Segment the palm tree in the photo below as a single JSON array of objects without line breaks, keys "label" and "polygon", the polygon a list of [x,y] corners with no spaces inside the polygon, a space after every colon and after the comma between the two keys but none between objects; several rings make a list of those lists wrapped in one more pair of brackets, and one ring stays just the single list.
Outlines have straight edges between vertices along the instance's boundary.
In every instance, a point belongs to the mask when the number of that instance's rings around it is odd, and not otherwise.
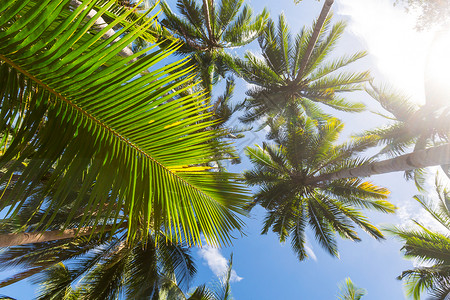
[{"label": "palm tree", "polygon": [[[363,177],[393,172],[406,171],[407,178],[411,178],[413,174],[417,187],[421,190],[424,181],[422,168],[433,166],[440,166],[449,177],[450,155],[450,144],[448,143],[450,130],[450,124],[448,120],[450,111],[448,106],[439,105],[432,99],[421,107],[409,101],[404,95],[371,85],[372,89],[365,89],[385,109],[393,116],[384,116],[393,121],[393,124],[364,132],[356,137],[366,140],[369,135],[372,139],[374,145],[385,145],[376,156],[387,155],[394,158],[371,162],[354,168],[335,172],[311,179],[311,183],[326,180],[331,180],[349,177]],[[406,154],[402,154],[412,147],[413,151]]]},{"label": "palm tree", "polygon": [[[131,245],[127,243],[127,237],[126,226],[120,226],[113,235],[110,230],[103,230],[102,234],[93,232],[90,237],[80,235],[68,237],[60,236],[57,240],[32,243],[4,248],[0,254],[1,269],[12,269],[16,271],[15,275],[0,282],[0,288],[30,277],[43,286],[37,299],[112,299],[122,293],[131,299],[149,299],[168,288],[168,281],[175,283],[182,288],[186,288],[196,271],[194,263],[189,253],[189,249],[186,245],[173,243],[161,232],[154,230],[146,239],[140,238],[138,243]],[[24,208],[13,218],[2,220],[2,231],[13,232],[26,232],[42,230],[41,219],[44,212],[34,213],[35,201],[40,201],[38,197],[28,199]],[[57,212],[50,229],[59,229],[63,227],[66,219],[72,209],[72,202]],[[104,210],[98,210],[95,214],[107,224],[113,224],[113,219],[107,217]],[[116,221],[120,224],[127,220],[127,215],[120,214]],[[72,227],[83,217],[79,214],[73,221]],[[147,234],[142,231],[138,234]]]},{"label": "palm tree", "polygon": [[420,299],[420,295],[423,290],[427,289],[431,299],[447,299],[450,295],[450,216],[449,208],[450,202],[450,192],[446,190],[437,180],[436,185],[436,189],[438,196],[437,202],[418,194],[414,197],[431,216],[441,225],[442,231],[438,231],[428,228],[418,221],[414,220],[415,224],[419,226],[414,229],[393,227],[385,231],[392,233],[404,243],[402,249],[405,256],[409,258],[413,258],[417,259],[424,264],[413,269],[404,271],[398,278],[405,280],[406,292],[415,299]]},{"label": "palm tree", "polygon": [[354,285],[350,278],[346,278],[344,283],[343,283],[339,286],[340,292],[340,296],[339,294],[337,300],[359,300],[367,293],[365,289],[359,288],[358,287]]},{"label": "palm tree", "polygon": [[[105,239],[92,238],[89,242],[87,238],[78,238],[52,243],[43,243],[25,246],[17,246],[7,250],[1,255],[1,260],[9,265],[20,262],[20,266],[26,270],[3,282],[2,286],[34,274],[33,280],[41,285],[38,299],[115,299],[118,295],[123,294],[129,299],[159,299],[154,297],[166,288],[166,282],[170,280],[182,286],[186,286],[194,275],[196,271],[194,263],[189,253],[189,248],[163,241],[156,244],[150,236],[146,244],[139,243],[133,247],[125,247],[126,235],[119,238]],[[53,260],[50,265],[47,260]],[[62,260],[66,261],[67,265],[63,264]]]},{"label": "palm tree", "polygon": [[[448,119],[450,117],[448,107],[439,105],[432,99],[421,107],[409,101],[407,97],[390,89],[377,87],[371,84],[371,88],[365,90],[393,116],[383,116],[394,122],[387,126],[366,131],[356,136],[366,142],[369,136],[372,141],[372,146],[379,145],[385,145],[375,157],[379,158],[383,154],[394,158],[368,162],[360,166],[315,177],[310,179],[309,183],[353,177],[364,177],[393,172],[406,171],[407,178],[411,177],[413,171],[417,186],[421,188],[423,179],[422,174],[422,168],[433,166],[441,166],[447,176],[449,176],[450,156],[450,146],[448,142],[450,130]],[[413,146],[413,152],[405,154],[404,153]]]},{"label": "palm tree", "polygon": [[[317,42],[313,40],[313,30],[305,28],[292,40],[284,15],[280,15],[277,27],[273,21],[269,21],[265,31],[258,40],[262,51],[262,59],[249,52],[247,52],[244,60],[236,58],[233,64],[233,68],[237,74],[255,87],[247,92],[248,98],[244,101],[244,106],[247,111],[241,120],[248,123],[264,117],[268,119],[266,123],[276,123],[290,116],[295,116],[304,112],[308,115],[317,119],[327,119],[316,103],[321,103],[336,109],[354,112],[358,112],[364,110],[364,105],[360,103],[349,103],[338,94],[361,89],[363,83],[369,79],[369,72],[351,73],[337,72],[342,68],[365,56],[366,52],[359,52],[349,56],[340,57],[330,61],[325,60],[327,56],[341,36],[345,28],[345,22],[338,22],[330,28],[331,17],[327,17],[324,24],[324,29],[320,30]],[[314,46],[311,54],[302,67],[307,50],[310,45]]]},{"label": "palm tree", "polygon": [[176,51],[183,55],[190,55],[193,62],[196,66],[202,81],[202,85],[208,93],[211,93],[212,87],[221,75],[223,78],[228,70],[223,58],[228,57],[224,49],[239,47],[247,44],[251,42],[259,36],[263,30],[269,14],[266,10],[252,18],[253,13],[249,5],[243,5],[244,0],[220,0],[218,4],[213,0],[203,0],[201,7],[195,0],[177,0],[177,7],[182,17],[177,16],[164,1],[160,3],[165,16],[161,23],[173,33],[173,35],[183,41],[183,45]]},{"label": "palm tree", "polygon": [[[67,216],[66,226],[73,219],[88,192],[90,196],[85,207],[85,216],[79,221],[78,228],[86,227],[95,217],[89,212],[106,205],[111,217],[122,211],[128,216],[128,240],[133,241],[137,236],[138,229],[162,228],[174,242],[183,240],[190,244],[200,244],[200,233],[204,234],[208,243],[219,244],[230,242],[229,230],[240,229],[242,223],[237,215],[244,213],[243,207],[246,202],[245,189],[233,181],[234,174],[209,172],[208,162],[217,150],[228,148],[220,143],[213,150],[208,141],[217,140],[219,136],[214,130],[202,130],[211,126],[210,115],[205,113],[204,100],[199,94],[181,97],[178,88],[188,81],[189,69],[181,68],[185,62],[175,62],[160,68],[155,66],[176,50],[177,44],[164,50],[146,49],[125,57],[116,55],[126,46],[149,28],[154,19],[142,14],[139,19],[143,25],[132,27],[140,22],[126,23],[126,18],[133,12],[126,10],[101,30],[95,27],[95,22],[115,1],[106,2],[94,16],[88,16],[98,2],[85,0],[77,8],[70,8],[71,0],[55,1],[13,1],[2,2],[0,28],[1,116],[0,131],[2,135],[0,165],[3,171],[0,184],[6,186],[11,176],[20,175],[11,191],[11,197],[1,203],[0,210],[10,206],[9,214],[15,216],[46,174],[52,173],[46,181],[42,200],[52,191],[52,198],[48,206],[42,206],[43,201],[35,208],[55,212],[65,204],[74,182],[83,182],[71,213]],[[112,36],[104,38],[105,33],[121,24]],[[50,225],[55,215],[45,214],[46,224]]]},{"label": "palm tree", "polygon": [[[45,197],[45,182],[41,182],[35,189],[33,195],[27,198],[17,213],[11,217],[7,218],[3,218],[0,222],[0,248],[30,244],[35,244],[70,239],[81,237],[87,237],[105,234],[110,235],[116,231],[123,232],[128,226],[128,219],[126,214],[126,210],[122,208],[117,214],[111,216],[111,206],[115,207],[118,203],[111,203],[101,206],[93,208],[89,208],[89,213],[92,217],[85,227],[78,227],[78,225],[84,217],[84,213],[89,206],[89,201],[91,190],[85,195],[81,205],[77,208],[74,207],[82,184],[81,182],[73,182],[73,186],[72,190],[68,195],[63,205],[56,211],[46,209],[42,210],[36,210],[38,206],[46,207],[50,205],[54,196],[55,188]],[[0,191],[4,197],[9,198],[9,196],[14,189],[15,182],[11,182],[6,188]],[[75,216],[68,222],[68,216],[72,214]],[[10,204],[14,206],[15,202],[10,200]],[[51,219],[50,226],[45,225]],[[75,214],[71,213],[75,210]]]},{"label": "palm tree", "polygon": [[[209,98],[210,111],[212,115],[211,121],[215,122],[220,128],[226,138],[231,139],[242,137],[241,133],[247,128],[229,128],[225,123],[236,109],[229,103],[234,85],[234,80],[226,77],[229,69],[226,62],[230,58],[225,49],[241,47],[251,42],[260,35],[268,18],[268,14],[266,10],[254,17],[251,7],[244,4],[244,0],[203,0],[201,5],[195,0],[177,0],[177,6],[180,16],[175,13],[165,1],[160,4],[166,18],[161,21],[163,25],[162,48],[166,45],[166,35],[172,35],[182,41],[182,46],[175,52],[183,56],[190,56],[191,64],[195,66],[197,77],[202,82],[195,92],[199,92],[199,87],[205,90]],[[224,95],[213,100],[212,93],[213,87],[220,78],[227,78],[226,86]],[[227,151],[228,157],[232,158],[233,163],[239,162],[240,158],[235,152]],[[218,160],[214,160],[213,165],[218,165],[220,170],[224,166]]]},{"label": "palm tree", "polygon": [[389,192],[385,189],[363,181],[355,177],[317,182],[310,181],[316,177],[363,164],[364,160],[354,157],[358,152],[364,150],[371,141],[338,145],[334,145],[344,125],[338,119],[330,119],[324,124],[317,126],[317,122],[309,118],[299,117],[290,121],[283,130],[272,133],[276,143],[246,148],[246,154],[254,165],[254,169],[244,172],[245,180],[249,186],[261,186],[254,196],[252,207],[258,204],[267,210],[262,233],[267,233],[270,229],[278,235],[281,243],[291,236],[291,246],[301,261],[308,257],[305,247],[306,240],[305,233],[306,227],[309,223],[320,245],[334,256],[338,256],[336,233],[344,238],[356,241],[360,240],[354,228],[356,224],[375,239],[382,239],[384,235],[358,210],[361,208],[377,210],[386,213],[393,213],[396,207],[385,200]]},{"label": "palm tree", "polygon": [[435,144],[439,142],[448,140],[450,132],[450,126],[448,121],[449,113],[444,106],[439,109],[426,104],[421,106],[409,100],[407,96],[386,87],[378,87],[371,83],[371,88],[366,89],[369,95],[381,105],[389,114],[389,116],[383,115],[386,119],[394,121],[390,125],[365,132],[361,135],[363,136],[372,134],[378,136],[379,143],[386,146],[379,153],[393,156],[405,153],[408,147],[414,146],[414,150],[419,150],[424,149],[431,144]]}]

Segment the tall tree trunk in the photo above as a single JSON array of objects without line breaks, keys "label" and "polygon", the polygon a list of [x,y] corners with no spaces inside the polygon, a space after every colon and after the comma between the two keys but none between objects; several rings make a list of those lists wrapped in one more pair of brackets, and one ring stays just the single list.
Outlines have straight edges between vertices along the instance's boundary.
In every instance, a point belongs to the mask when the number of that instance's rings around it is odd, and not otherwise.
[{"label": "tall tree trunk", "polygon": [[213,35],[211,23],[210,7],[211,7],[214,5],[212,1],[213,0],[203,0],[203,7],[206,25],[208,33],[208,38],[211,43],[212,43],[214,38]]},{"label": "tall tree trunk", "polygon": [[[108,23],[101,17],[98,17],[94,23],[95,27],[99,29],[99,31],[107,27]],[[119,53],[120,56],[124,57],[128,57],[134,54],[132,50],[127,46],[126,45]],[[113,29],[109,29],[103,36],[102,38],[104,39],[108,39],[116,33]],[[90,19],[94,18],[97,12],[94,10],[90,10],[86,17]],[[71,2],[70,2],[73,6],[78,7],[83,3],[78,0],[71,0]],[[121,38],[116,38],[113,43],[119,41],[120,39]],[[134,62],[137,59],[133,59]]]},{"label": "tall tree trunk", "polygon": [[61,230],[48,231],[38,232],[20,233],[0,234],[0,247],[5,247],[14,246],[32,243],[36,243],[52,241],[65,239],[77,237],[85,236],[101,232],[101,231],[106,232],[111,231],[114,225],[108,225],[103,228],[103,226],[90,227]]},{"label": "tall tree trunk", "polygon": [[314,177],[306,181],[306,184],[312,184],[324,181],[331,181],[339,179],[354,177],[366,177],[374,175],[400,171],[404,171],[433,166],[446,164],[450,164],[450,144],[434,147],[423,150],[417,151],[382,161],[370,163],[354,168],[339,171]]},{"label": "tall tree trunk", "polygon": [[314,28],[314,30],[305,53],[302,58],[296,80],[296,83],[299,83],[301,79],[311,55],[318,38],[318,36],[323,26],[325,20],[329,12],[331,7],[335,0],[326,0],[322,8],[321,12]]}]

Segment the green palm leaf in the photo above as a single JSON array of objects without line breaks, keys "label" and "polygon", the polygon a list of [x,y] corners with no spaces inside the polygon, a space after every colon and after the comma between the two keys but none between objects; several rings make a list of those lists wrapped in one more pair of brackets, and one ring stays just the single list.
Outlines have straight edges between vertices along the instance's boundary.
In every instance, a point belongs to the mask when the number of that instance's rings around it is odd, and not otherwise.
[{"label": "green palm leaf", "polygon": [[[5,286],[26,278],[30,277],[42,287],[39,293],[39,298],[71,299],[114,298],[122,292],[130,299],[142,299],[157,295],[162,291],[172,290],[168,283],[178,283],[177,288],[187,288],[196,271],[194,263],[186,245],[171,243],[165,236],[160,233],[160,242],[155,243],[155,235],[149,235],[145,243],[141,242],[131,247],[126,241],[126,232],[122,231],[110,236],[110,232],[100,235],[95,233],[91,238],[85,237],[76,237],[54,241],[15,246],[4,248],[0,255],[1,269],[14,269],[15,275],[1,282],[0,286]],[[62,226],[71,208],[66,208],[57,212],[57,218],[53,221],[52,226],[57,228]],[[14,226],[13,221],[19,224],[27,220],[26,215],[31,212],[22,210],[17,219],[4,221],[5,225]],[[40,219],[35,217],[27,230],[32,230]]]},{"label": "green palm leaf", "polygon": [[340,294],[339,294],[337,299],[340,300],[360,300],[363,296],[367,294],[366,290],[362,288],[358,288],[352,281],[350,278],[346,278],[344,282],[339,285]]},{"label": "green palm leaf", "polygon": [[[45,2],[25,1],[9,1],[2,6],[0,41],[0,54],[2,78],[0,89],[2,101],[0,130],[11,128],[16,133],[12,140],[3,144],[6,150],[0,159],[0,167],[8,166],[7,172],[0,179],[3,184],[23,163],[27,163],[12,191],[18,201],[14,203],[2,202],[2,209],[11,204],[9,212],[15,215],[44,174],[52,170],[44,195],[49,193],[52,186],[57,186],[48,208],[55,212],[63,205],[74,181],[83,181],[82,187],[73,207],[73,214],[81,204],[87,191],[92,189],[86,208],[87,212],[108,201],[113,215],[123,209],[129,218],[128,240],[136,238],[138,228],[165,228],[169,237],[175,241],[185,239],[190,244],[200,244],[200,233],[204,233],[208,243],[218,244],[230,241],[229,230],[240,229],[241,223],[235,214],[241,214],[246,201],[244,188],[233,182],[230,174],[208,172],[206,168],[197,167],[206,164],[214,152],[207,142],[217,138],[217,132],[201,130],[210,126],[201,95],[180,96],[182,90],[174,91],[190,79],[176,80],[188,76],[190,69],[180,68],[185,62],[174,62],[162,67],[156,67],[176,49],[176,44],[166,50],[146,49],[125,58],[116,56],[122,49],[148,29],[153,19],[149,18],[137,28],[131,28],[132,24],[123,27],[109,38],[103,39],[105,32],[126,19],[127,13],[120,16],[98,32],[92,25],[115,1],[85,1],[73,11],[67,11],[69,0]],[[86,18],[87,12],[100,3],[104,3],[94,18]],[[87,213],[80,223],[80,228],[93,218]],[[54,216],[46,219],[49,225]],[[70,214],[67,223],[74,217]]]}]

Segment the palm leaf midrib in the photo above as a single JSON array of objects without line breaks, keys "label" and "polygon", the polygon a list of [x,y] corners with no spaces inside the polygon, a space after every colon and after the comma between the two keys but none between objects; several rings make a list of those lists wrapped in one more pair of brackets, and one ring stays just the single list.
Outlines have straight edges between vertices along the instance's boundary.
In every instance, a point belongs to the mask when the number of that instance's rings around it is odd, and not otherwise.
[{"label": "palm leaf midrib", "polygon": [[0,53],[0,59],[4,61],[12,67],[30,79],[62,101],[64,103],[71,107],[96,124],[107,131],[121,141],[139,153],[152,161],[158,165],[166,171],[174,176],[182,182],[195,190],[199,193],[207,197],[211,200],[215,201],[214,198],[207,191],[198,189],[198,188],[190,183],[176,172],[173,171],[140,147],[129,139],[121,134],[91,113],[84,109],[79,106],[75,103],[47,84],[33,75],[24,68],[17,64],[13,61]]},{"label": "palm leaf midrib", "polygon": [[85,116],[109,132],[120,140],[128,145],[138,152],[145,156],[151,160],[159,165],[170,173],[174,173],[145,151],[131,141],[103,122],[97,118],[92,114],[85,110],[80,107],[40,80],[32,75],[28,72],[3,55],[0,54],[0,59],[1,59],[13,67],[21,73],[28,77],[43,88],[48,91],[54,95],[59,99]]}]

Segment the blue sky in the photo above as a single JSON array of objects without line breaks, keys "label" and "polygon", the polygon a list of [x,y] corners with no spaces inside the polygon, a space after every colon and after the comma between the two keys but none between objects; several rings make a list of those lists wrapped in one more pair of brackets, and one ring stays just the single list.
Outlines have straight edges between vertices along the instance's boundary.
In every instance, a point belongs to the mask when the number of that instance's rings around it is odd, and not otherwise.
[{"label": "blue sky", "polygon": [[[314,235],[310,234],[309,242],[315,258],[300,263],[291,250],[289,244],[281,245],[274,234],[259,235],[264,212],[260,207],[251,212],[251,219],[246,219],[246,236],[236,236],[233,247],[214,249],[206,246],[202,249],[193,249],[199,272],[193,285],[215,281],[225,269],[230,253],[234,253],[234,282],[232,286],[233,294],[236,300],[261,299],[335,299],[338,292],[338,284],[349,276],[357,286],[369,290],[363,300],[396,299],[405,299],[401,284],[396,278],[402,271],[413,266],[412,262],[403,259],[400,252],[401,244],[388,237],[386,241],[377,242],[361,231],[362,242],[357,243],[339,240],[340,259],[333,258],[319,248],[314,239]],[[431,34],[413,32],[414,18],[405,14],[401,9],[394,9],[389,0],[337,0],[333,7],[334,21],[344,19],[349,20],[349,27],[343,38],[336,48],[336,55],[364,50],[368,50],[370,55],[351,67],[357,70],[371,70],[377,82],[389,83],[402,90],[409,91],[416,102],[423,102],[423,68]],[[391,190],[390,200],[399,207],[399,212],[395,217],[374,213],[367,213],[373,223],[379,225],[394,224],[408,224],[408,220],[412,217],[425,220],[426,216],[413,201],[412,196],[417,193],[413,183],[404,181],[402,173],[375,176],[369,180]],[[252,6],[255,13],[260,12],[266,6],[269,10],[272,18],[276,19],[282,11],[286,16],[293,34],[298,32],[303,25],[310,26],[320,11],[323,1],[304,0],[300,5],[294,5],[292,0],[245,0]],[[370,112],[354,115],[341,113],[337,114],[346,124],[346,135],[379,125],[382,120]],[[30,299],[34,293],[35,287],[25,282],[0,290],[0,294],[4,294],[21,299]],[[264,132],[247,134],[246,138],[237,141],[241,151],[246,146],[262,140]],[[381,111],[369,97],[362,92],[350,95],[348,98],[365,102],[374,111]],[[247,84],[238,79],[234,101],[244,100]],[[251,168],[247,160],[243,158],[243,163],[237,166],[230,166],[230,171],[237,172]],[[257,43],[233,53],[242,54],[244,50],[258,51]],[[6,273],[0,273],[1,278],[5,277]],[[170,5],[176,1],[168,1]]]}]

